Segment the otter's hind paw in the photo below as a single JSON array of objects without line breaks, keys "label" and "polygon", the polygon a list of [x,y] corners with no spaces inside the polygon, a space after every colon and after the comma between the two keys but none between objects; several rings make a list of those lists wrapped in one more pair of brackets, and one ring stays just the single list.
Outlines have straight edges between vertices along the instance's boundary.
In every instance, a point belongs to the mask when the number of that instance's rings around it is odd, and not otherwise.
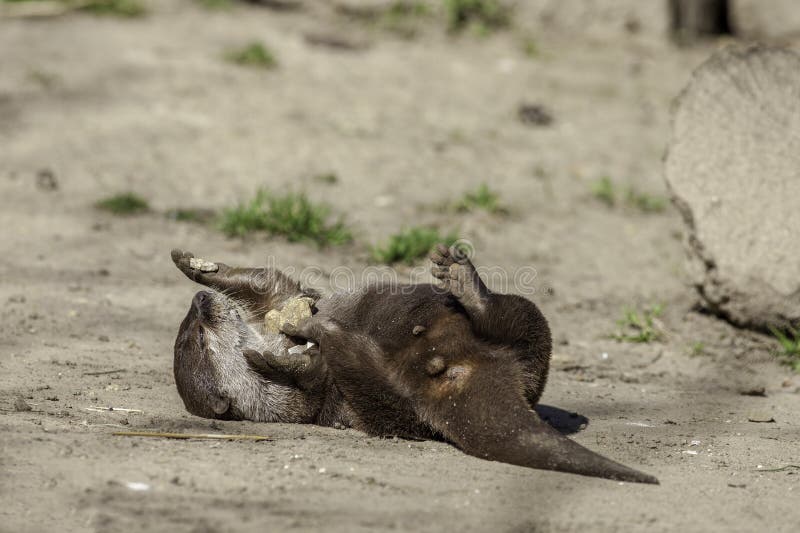
[{"label": "otter's hind paw", "polygon": [[432,261],[431,274],[441,282],[443,287],[460,300],[462,304],[469,308],[481,308],[490,293],[480,278],[475,268],[467,256],[462,253],[457,249],[452,250],[443,244],[438,244],[435,249],[430,255],[430,260]]}]

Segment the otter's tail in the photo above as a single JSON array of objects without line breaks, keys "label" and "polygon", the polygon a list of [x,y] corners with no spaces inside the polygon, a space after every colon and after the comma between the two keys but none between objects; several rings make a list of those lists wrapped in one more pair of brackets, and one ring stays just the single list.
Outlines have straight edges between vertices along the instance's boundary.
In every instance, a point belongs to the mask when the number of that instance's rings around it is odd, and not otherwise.
[{"label": "otter's tail", "polygon": [[629,482],[659,484],[658,480],[653,476],[633,469],[598,454],[567,438],[540,419],[535,412],[529,411],[522,416],[525,420],[524,426],[518,426],[510,432],[506,429],[497,428],[502,439],[482,438],[477,439],[461,438],[456,444],[466,453],[483,458],[532,468],[558,471]]},{"label": "otter's tail", "polygon": [[465,379],[456,378],[447,383],[442,383],[422,400],[427,405],[422,406],[429,423],[447,439],[466,453],[481,458],[532,468],[558,471],[631,482],[658,484],[658,480],[654,477],[625,466],[593,452],[559,433],[532,411],[520,392],[521,388],[509,383],[508,368],[504,365],[489,364],[462,372],[450,372],[450,376],[461,374]]}]

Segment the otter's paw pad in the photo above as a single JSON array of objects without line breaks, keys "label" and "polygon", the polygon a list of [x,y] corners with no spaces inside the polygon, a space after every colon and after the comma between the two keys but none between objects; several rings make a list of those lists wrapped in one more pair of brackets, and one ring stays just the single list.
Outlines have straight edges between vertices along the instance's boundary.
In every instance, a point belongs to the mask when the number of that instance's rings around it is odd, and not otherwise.
[{"label": "otter's paw pad", "polygon": [[474,290],[473,284],[474,270],[470,265],[465,265],[457,263],[453,263],[446,267],[436,267],[432,268],[431,272],[434,277],[441,281],[444,288],[458,298],[462,298],[468,295],[470,291]]},{"label": "otter's paw pad", "polygon": [[440,243],[435,246],[434,250],[430,253],[429,257],[436,267],[448,267],[455,262],[455,260],[452,255],[449,248],[445,245]]},{"label": "otter's paw pad", "polygon": [[457,248],[452,249],[440,243],[435,248],[431,253],[429,257],[433,264],[431,268],[431,275],[442,282],[444,288],[448,290],[457,297],[463,296],[473,282],[474,268],[466,255]]}]

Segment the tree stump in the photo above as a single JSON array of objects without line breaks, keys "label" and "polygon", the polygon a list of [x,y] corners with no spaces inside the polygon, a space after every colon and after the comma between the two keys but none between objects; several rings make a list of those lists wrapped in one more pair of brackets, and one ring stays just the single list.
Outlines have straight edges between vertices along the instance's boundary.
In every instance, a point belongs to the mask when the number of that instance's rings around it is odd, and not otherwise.
[{"label": "tree stump", "polygon": [[715,54],[697,69],[673,108],[672,136],[666,159],[665,176],[674,200],[686,223],[686,245],[690,273],[701,298],[708,308],[738,325],[756,328],[796,326],[800,323],[800,122],[800,56],[790,51],[754,45],[746,47],[731,47]]}]

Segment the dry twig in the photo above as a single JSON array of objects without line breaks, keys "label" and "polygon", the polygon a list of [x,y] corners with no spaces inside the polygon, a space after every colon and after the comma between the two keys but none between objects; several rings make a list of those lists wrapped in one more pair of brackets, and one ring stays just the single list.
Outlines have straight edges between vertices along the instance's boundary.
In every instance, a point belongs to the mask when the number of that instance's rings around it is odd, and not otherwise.
[{"label": "dry twig", "polygon": [[237,440],[260,441],[273,440],[267,436],[240,434],[194,434],[180,433],[158,432],[132,431],[123,431],[121,432],[113,432],[112,435],[117,436],[142,437],[151,437],[173,439],[197,439],[220,440],[227,440],[232,441]]}]

